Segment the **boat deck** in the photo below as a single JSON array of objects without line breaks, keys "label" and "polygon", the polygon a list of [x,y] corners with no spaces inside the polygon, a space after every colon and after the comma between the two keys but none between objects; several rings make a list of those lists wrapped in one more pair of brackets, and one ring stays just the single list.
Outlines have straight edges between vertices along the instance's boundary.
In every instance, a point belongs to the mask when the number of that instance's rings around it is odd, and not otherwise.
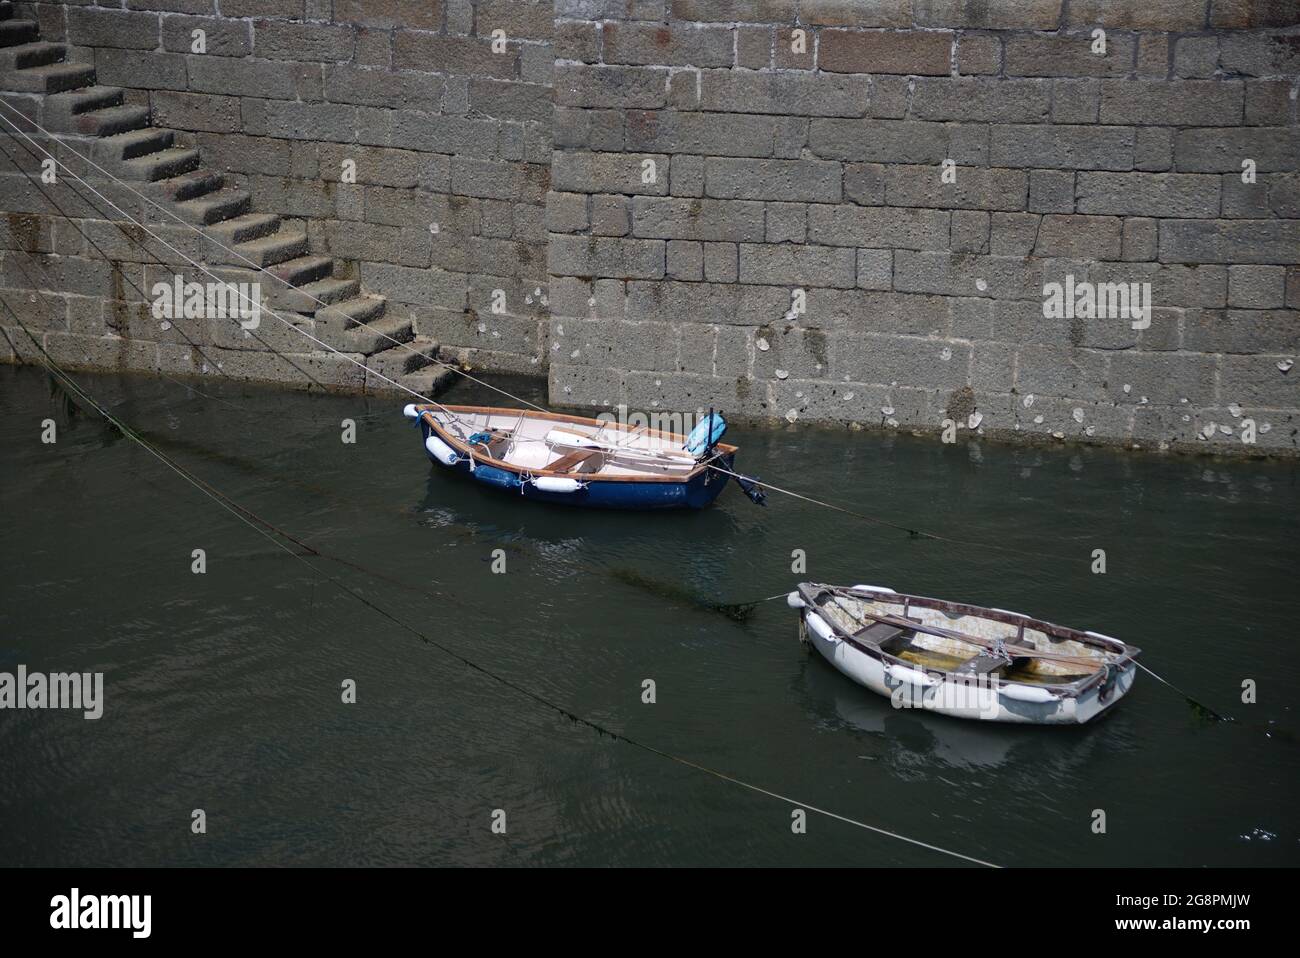
[{"label": "boat deck", "polygon": [[590,478],[640,478],[687,479],[700,465],[685,448],[682,437],[645,430],[626,429],[617,423],[584,422],[546,418],[531,415],[429,410],[428,415],[447,433],[471,447],[476,455],[527,472]]}]

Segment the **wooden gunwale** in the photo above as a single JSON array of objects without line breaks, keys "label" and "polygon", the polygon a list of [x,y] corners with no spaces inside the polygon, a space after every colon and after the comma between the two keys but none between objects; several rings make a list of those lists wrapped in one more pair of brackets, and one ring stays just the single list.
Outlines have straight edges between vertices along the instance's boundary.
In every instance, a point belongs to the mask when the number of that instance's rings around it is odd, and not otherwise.
[{"label": "wooden gunwale", "polygon": [[[521,410],[498,407],[423,404],[414,406],[421,416],[438,435],[458,452],[473,457],[476,462],[505,470],[518,475],[567,477],[578,476],[586,481],[609,482],[659,482],[679,484],[692,480],[708,468],[708,463],[700,463],[688,473],[678,476],[598,476],[590,474],[561,472],[545,469],[527,469],[492,457],[470,446],[443,428],[431,414],[436,410],[446,410],[454,413],[500,415],[518,418]],[[586,417],[527,410],[522,413],[525,417],[563,423],[578,423],[628,432],[623,424]],[[638,434],[670,440],[684,445],[687,437],[660,430],[645,429]],[[732,454],[738,450],[737,446],[717,442],[714,447],[718,455]]]}]

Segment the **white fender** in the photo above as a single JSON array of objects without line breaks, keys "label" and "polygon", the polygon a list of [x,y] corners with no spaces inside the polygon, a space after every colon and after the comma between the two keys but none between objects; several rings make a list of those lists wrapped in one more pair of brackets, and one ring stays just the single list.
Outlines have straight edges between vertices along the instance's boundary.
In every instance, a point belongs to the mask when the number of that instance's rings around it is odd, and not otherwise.
[{"label": "white fender", "polygon": [[857,591],[880,592],[896,593],[892,588],[861,584],[851,586],[852,589]]},{"label": "white fender", "polygon": [[1091,631],[1085,631],[1085,634],[1091,637],[1115,643],[1120,645],[1124,644],[1117,639],[1108,635]]},{"label": "white fender", "polygon": [[998,686],[999,692],[1009,698],[1019,701],[1037,704],[1056,702],[1060,700],[1059,696],[1045,689],[1017,684],[1003,684]]},{"label": "white fender", "polygon": [[1002,609],[990,607],[991,611],[993,611],[1008,615],[1015,616],[1022,618],[1028,618],[1030,617],[1022,613]]},{"label": "white fender", "polygon": [[415,404],[407,404],[403,409],[403,414],[406,418],[413,419],[419,418],[420,413]]},{"label": "white fender", "polygon": [[924,688],[932,687],[939,684],[939,680],[923,672],[902,666],[890,664],[885,668],[886,674],[898,681],[911,685]]},{"label": "white fender", "polygon": [[426,450],[437,460],[443,464],[449,466],[455,465],[459,460],[458,454],[439,437],[431,433],[425,441]]},{"label": "white fender", "polygon": [[583,483],[573,478],[555,477],[536,477],[531,481],[538,490],[555,493],[573,493],[578,491],[583,487]]},{"label": "white fender", "polygon": [[790,608],[797,609],[805,608],[806,604],[797,591],[792,591],[786,596],[787,604]]},{"label": "white fender", "polygon": [[835,635],[830,625],[816,613],[811,611],[806,613],[806,621],[808,625],[819,637],[825,641],[835,641]]}]

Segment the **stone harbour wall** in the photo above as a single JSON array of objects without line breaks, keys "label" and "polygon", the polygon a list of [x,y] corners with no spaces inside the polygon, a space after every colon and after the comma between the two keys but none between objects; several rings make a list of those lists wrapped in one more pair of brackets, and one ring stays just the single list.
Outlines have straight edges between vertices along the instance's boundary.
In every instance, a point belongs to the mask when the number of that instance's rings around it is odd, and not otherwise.
[{"label": "stone harbour wall", "polygon": [[[319,282],[317,261],[332,262],[335,281],[355,284],[350,290],[312,289],[320,297],[355,296],[343,312],[423,349],[492,369],[537,372],[545,327],[545,204],[551,156],[552,13],[548,5],[497,0],[422,2],[414,0],[111,0],[106,3],[19,3],[2,25],[29,21],[39,26],[39,42],[65,46],[67,60],[93,67],[93,89],[120,89],[125,107],[144,107],[152,126],[174,134],[173,146],[197,153],[189,174],[219,175],[222,194],[248,194],[235,220],[220,210],[185,213],[226,245],[255,241],[265,229],[247,219],[257,214],[282,217],[275,234],[299,245],[275,251],[235,249],[274,269],[291,253],[284,277],[300,285]],[[22,293],[35,284],[52,311],[27,310],[35,321],[60,323],[47,339],[59,361],[209,375],[221,370],[245,378],[305,384],[303,371],[264,354],[272,348],[303,355],[296,365],[313,370],[318,382],[344,389],[385,385],[264,316],[259,340],[224,319],[165,331],[139,307],[154,283],[182,271],[186,280],[210,281],[174,251],[117,227],[105,205],[80,202],[86,190],[66,177],[42,190],[26,178],[40,169],[22,145],[0,134],[0,211],[0,284]],[[70,155],[67,165],[182,251],[212,266],[238,266],[210,243]],[[384,345],[343,320],[333,326],[302,301],[278,295],[265,303],[357,359]],[[40,89],[0,58],[0,92],[6,102],[52,127],[58,115],[55,90]],[[405,350],[391,351],[373,370],[397,378],[412,364]],[[83,155],[116,158],[109,146],[130,133],[73,145]],[[152,196],[168,182],[118,167],[115,171]],[[26,337],[12,334],[0,347],[30,359]],[[221,279],[257,281],[252,270],[221,268]]]},{"label": "stone harbour wall", "polygon": [[[555,405],[687,412],[713,406],[742,419],[850,424],[958,439],[975,434],[1251,454],[1300,452],[1300,6],[1285,0],[560,0],[115,0],[111,3],[19,4],[14,9],[137,104],[251,196],[252,208],[300,223],[315,253],[410,326],[412,337],[478,369],[546,374]],[[20,262],[35,260],[51,278],[34,293],[64,302],[67,324],[124,294],[112,271],[156,269],[125,253],[113,264],[94,257],[12,168],[0,169],[0,283],[19,304],[34,288]],[[152,335],[144,322],[85,330],[126,355]],[[1150,309],[1116,314],[1121,290]],[[206,53],[191,50],[197,28],[207,33]],[[339,178],[345,162],[355,163],[356,183]]]},{"label": "stone harbour wall", "polygon": [[[764,418],[850,422],[964,435],[969,430],[1206,446],[1296,449],[1300,380],[1291,365],[1300,346],[1300,129],[1296,128],[1300,7],[1284,3],[895,0],[679,0],[669,3],[557,3],[554,141],[548,220],[551,285],[551,395],[567,402],[692,409],[710,404]],[[1150,283],[1149,328],[1135,330],[1128,318],[1044,317],[1044,285]]]}]

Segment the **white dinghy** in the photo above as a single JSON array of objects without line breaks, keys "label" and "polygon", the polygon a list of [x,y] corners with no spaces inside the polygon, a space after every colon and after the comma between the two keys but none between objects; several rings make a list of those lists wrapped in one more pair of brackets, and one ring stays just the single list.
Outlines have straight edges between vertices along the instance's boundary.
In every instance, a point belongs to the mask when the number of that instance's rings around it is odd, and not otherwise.
[{"label": "white dinghy", "polygon": [[886,697],[898,708],[920,708],[957,717],[1002,722],[1040,724],[1083,724],[1120,701],[1133,684],[1139,649],[1108,636],[1065,628],[1018,613],[895,592],[889,588],[861,585],[848,588],[802,582],[788,597],[789,606],[801,610],[800,635],[845,676]]}]

